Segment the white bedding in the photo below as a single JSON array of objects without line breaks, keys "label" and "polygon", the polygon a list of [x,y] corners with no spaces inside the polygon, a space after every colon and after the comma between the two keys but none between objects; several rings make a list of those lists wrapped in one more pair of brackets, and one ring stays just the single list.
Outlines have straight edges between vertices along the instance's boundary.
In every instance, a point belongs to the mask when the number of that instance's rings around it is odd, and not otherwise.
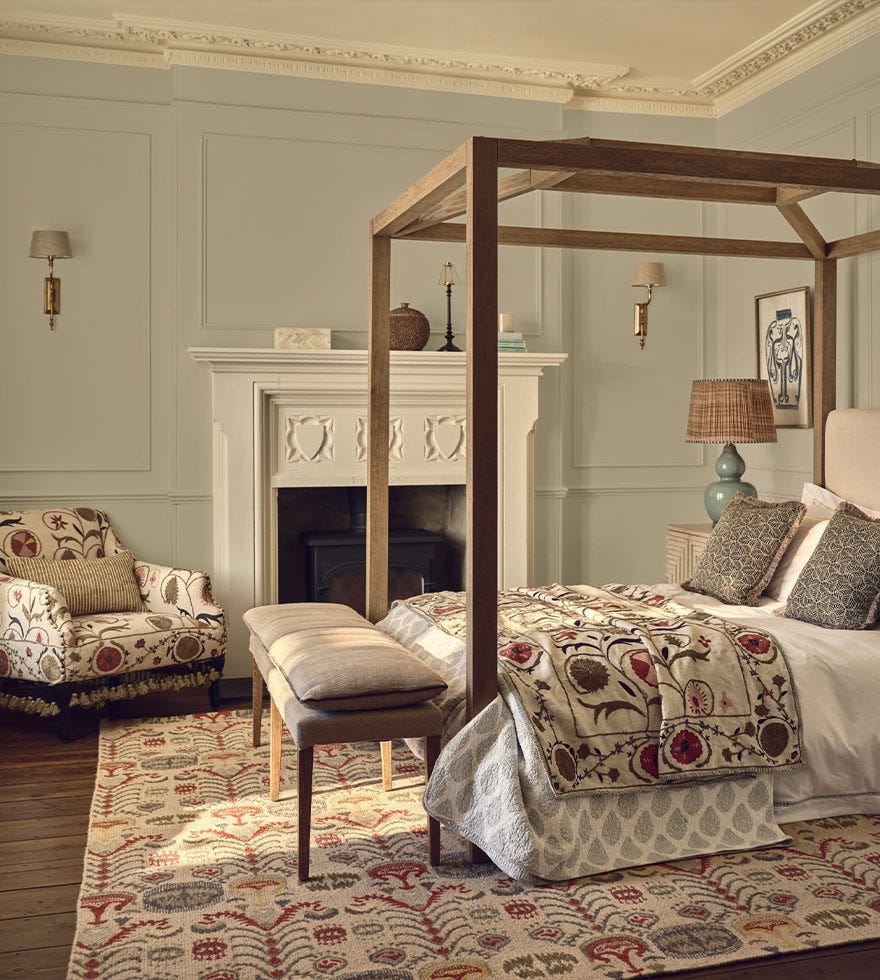
[{"label": "white bedding", "polygon": [[831,630],[772,615],[783,604],[766,599],[759,607],[728,606],[713,598],[688,592],[676,585],[665,584],[651,587],[677,602],[773,633],[786,655],[800,702],[805,767],[774,774],[774,803],[779,821],[805,820],[851,813],[878,813],[880,807],[880,630],[850,631]]},{"label": "white bedding", "polygon": [[[797,769],[773,774],[776,815],[780,821],[805,820],[850,813],[880,813],[880,630],[856,631],[830,630],[772,615],[783,603],[763,599],[758,607],[730,606],[712,598],[685,591],[678,585],[663,584],[650,587],[679,603],[773,633],[787,656],[800,704],[805,765]],[[463,650],[460,641],[426,622],[421,615],[398,604],[380,626],[435,665],[448,681],[461,677],[439,701],[447,717],[447,738],[463,725]]]}]

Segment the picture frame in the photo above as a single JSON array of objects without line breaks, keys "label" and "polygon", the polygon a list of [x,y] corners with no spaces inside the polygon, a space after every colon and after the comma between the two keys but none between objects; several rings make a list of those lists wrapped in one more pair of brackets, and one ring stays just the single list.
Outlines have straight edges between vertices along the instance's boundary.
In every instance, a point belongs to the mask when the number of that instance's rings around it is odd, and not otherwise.
[{"label": "picture frame", "polygon": [[773,416],[777,428],[812,428],[812,336],[810,288],[805,286],[755,296],[757,377],[769,382],[773,407]]}]

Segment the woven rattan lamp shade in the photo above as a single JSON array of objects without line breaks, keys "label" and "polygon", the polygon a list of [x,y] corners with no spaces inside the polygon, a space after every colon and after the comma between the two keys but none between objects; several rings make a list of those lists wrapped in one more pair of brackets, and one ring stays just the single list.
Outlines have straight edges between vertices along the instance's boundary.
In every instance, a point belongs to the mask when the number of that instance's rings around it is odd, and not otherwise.
[{"label": "woven rattan lamp shade", "polygon": [[767,381],[754,379],[723,379],[719,380],[694,380],[692,388],[686,441],[704,443],[764,443],[777,441],[770,391]]}]

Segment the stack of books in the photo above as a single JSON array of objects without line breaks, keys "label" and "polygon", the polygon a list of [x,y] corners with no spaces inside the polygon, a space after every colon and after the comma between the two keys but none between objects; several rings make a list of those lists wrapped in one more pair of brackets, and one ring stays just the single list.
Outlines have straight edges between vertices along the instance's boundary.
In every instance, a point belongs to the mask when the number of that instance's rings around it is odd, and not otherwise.
[{"label": "stack of books", "polygon": [[506,331],[498,333],[498,352],[525,352],[526,348],[522,333],[515,331]]}]

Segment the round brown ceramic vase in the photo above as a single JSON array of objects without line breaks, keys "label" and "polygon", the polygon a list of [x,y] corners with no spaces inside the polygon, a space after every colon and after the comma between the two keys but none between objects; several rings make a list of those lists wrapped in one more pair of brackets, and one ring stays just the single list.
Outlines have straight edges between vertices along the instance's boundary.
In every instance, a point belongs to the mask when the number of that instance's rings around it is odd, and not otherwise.
[{"label": "round brown ceramic vase", "polygon": [[397,308],[390,311],[390,350],[422,350],[428,342],[430,333],[429,321],[421,311],[410,307],[408,303],[404,302]]}]

